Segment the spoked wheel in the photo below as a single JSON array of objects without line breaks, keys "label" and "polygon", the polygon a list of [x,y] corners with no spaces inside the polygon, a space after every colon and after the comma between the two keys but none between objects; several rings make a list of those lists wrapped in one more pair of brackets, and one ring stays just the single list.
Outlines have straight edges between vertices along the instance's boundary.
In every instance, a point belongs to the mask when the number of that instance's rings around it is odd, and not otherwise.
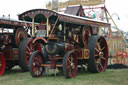
[{"label": "spoked wheel", "polygon": [[73,53],[72,51],[68,51],[65,55],[64,57],[63,64],[63,68],[64,76],[67,78],[72,78],[76,76],[78,68],[78,61],[76,57]]},{"label": "spoked wheel", "polygon": [[43,74],[45,71],[44,67],[43,67],[40,65],[44,63],[44,58],[40,51],[36,51],[34,52],[33,52],[30,58],[29,63],[30,67],[29,68],[30,73],[32,76],[33,77],[38,77],[42,75],[43,75]]},{"label": "spoked wheel", "polygon": [[95,73],[104,72],[105,71],[107,67],[108,57],[108,49],[106,41],[104,38],[97,35],[93,36],[90,38],[90,39],[88,43],[88,47],[90,51],[90,59],[88,61],[88,71]]},{"label": "spoked wheel", "polygon": [[92,31],[91,27],[84,27],[82,34],[82,39],[85,47],[87,47],[87,44],[89,39],[92,35]]},{"label": "spoked wheel", "polygon": [[0,76],[4,74],[6,67],[6,63],[5,58],[2,54],[1,52],[0,54]]},{"label": "spoked wheel", "polygon": [[23,29],[25,28],[20,28],[16,29],[14,33],[15,35],[14,34],[14,39],[15,41],[14,42],[16,47],[18,47],[20,43],[23,39],[27,38],[27,32]]},{"label": "spoked wheel", "polygon": [[20,60],[20,66],[23,71],[27,71],[29,66],[29,60],[32,53],[33,52],[37,50],[40,50],[38,51],[42,52],[42,49],[41,44],[37,43],[32,43],[33,39],[31,38],[27,38],[25,39],[21,42],[19,46],[20,50],[20,57],[21,55]]}]

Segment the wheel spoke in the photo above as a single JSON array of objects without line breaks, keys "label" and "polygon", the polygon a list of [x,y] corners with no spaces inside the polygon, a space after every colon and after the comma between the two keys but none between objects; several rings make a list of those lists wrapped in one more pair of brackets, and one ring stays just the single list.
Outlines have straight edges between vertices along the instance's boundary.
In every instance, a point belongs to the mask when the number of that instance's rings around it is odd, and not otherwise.
[{"label": "wheel spoke", "polygon": [[95,58],[97,56],[99,56],[99,54],[95,54]]},{"label": "wheel spoke", "polygon": [[38,48],[40,48],[39,44],[36,43],[32,45],[32,49],[33,51],[38,49],[39,50]]},{"label": "wheel spoke", "polygon": [[30,46],[30,50],[33,51],[33,46],[31,42]]},{"label": "wheel spoke", "polygon": [[100,66],[102,70],[104,69],[101,63],[99,63]]},{"label": "wheel spoke", "polygon": [[39,76],[39,70],[37,70],[37,76]]},{"label": "wheel spoke", "polygon": [[37,58],[37,56],[34,60],[36,64],[37,66],[39,62]]},{"label": "wheel spoke", "polygon": [[26,51],[25,53],[28,55],[30,55],[30,52]]},{"label": "wheel spoke", "polygon": [[71,68],[71,64],[70,61],[67,65],[67,69]]},{"label": "wheel spoke", "polygon": [[97,42],[98,49],[101,51],[100,43]]},{"label": "wheel spoke", "polygon": [[26,56],[26,60],[29,61],[30,57],[31,56]]},{"label": "wheel spoke", "polygon": [[40,58],[39,57],[38,55],[38,63],[41,63],[42,62]]},{"label": "wheel spoke", "polygon": [[97,52],[101,52],[96,48],[95,49]]},{"label": "wheel spoke", "polygon": [[68,69],[72,66],[70,65],[66,67],[68,68],[66,69]]},{"label": "wheel spoke", "polygon": [[27,49],[30,53],[31,51],[31,50],[27,45]]},{"label": "wheel spoke", "polygon": [[72,55],[71,58],[71,65],[73,61]]},{"label": "wheel spoke", "polygon": [[71,68],[74,69],[75,69],[74,63]]},{"label": "wheel spoke", "polygon": [[97,65],[98,70],[99,69],[99,65],[103,71],[103,69],[104,69],[101,63],[101,59],[99,59],[101,58],[97,59],[96,63]]},{"label": "wheel spoke", "polygon": [[70,70],[69,72],[71,76],[72,73],[72,69],[70,67],[69,71]]},{"label": "wheel spoke", "polygon": [[106,48],[104,47],[100,49],[102,50],[100,51],[102,51]]},{"label": "wheel spoke", "polygon": [[95,59],[96,64],[100,63],[99,62],[99,59]]},{"label": "wheel spoke", "polygon": [[38,70],[37,70],[34,72],[37,77],[38,75]]},{"label": "wheel spoke", "polygon": [[34,64],[33,70],[37,77],[38,76],[41,74],[41,71],[39,67],[35,65],[37,64],[36,63],[32,63]]},{"label": "wheel spoke", "polygon": [[101,59],[106,60],[106,58],[102,57],[101,58]]},{"label": "wheel spoke", "polygon": [[68,72],[68,73],[71,78],[72,74],[72,69],[70,68]]},{"label": "wheel spoke", "polygon": [[39,76],[41,72],[39,68],[38,68],[37,72],[38,70],[38,76]]},{"label": "wheel spoke", "polygon": [[72,63],[69,59],[68,57],[68,62],[71,64]]}]

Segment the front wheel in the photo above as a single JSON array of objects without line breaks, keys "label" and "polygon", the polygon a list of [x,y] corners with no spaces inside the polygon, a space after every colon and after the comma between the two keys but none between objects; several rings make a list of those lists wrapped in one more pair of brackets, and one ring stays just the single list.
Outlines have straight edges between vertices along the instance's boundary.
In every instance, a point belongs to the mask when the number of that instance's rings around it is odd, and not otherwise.
[{"label": "front wheel", "polygon": [[67,78],[72,78],[76,76],[78,68],[78,61],[76,57],[73,52],[74,51],[68,51],[65,55],[63,61],[63,68],[64,76]]},{"label": "front wheel", "polygon": [[88,61],[88,71],[93,73],[97,73],[104,72],[105,71],[107,67],[108,57],[108,49],[106,41],[103,37],[96,35],[95,35],[90,38],[87,46],[90,51],[90,59]]},{"label": "front wheel", "polygon": [[43,75],[43,74],[45,71],[44,67],[43,67],[40,65],[44,63],[44,58],[41,52],[40,51],[36,51],[34,52],[33,52],[30,58],[29,63],[30,67],[29,68],[30,73],[32,77],[38,77],[42,75]]}]

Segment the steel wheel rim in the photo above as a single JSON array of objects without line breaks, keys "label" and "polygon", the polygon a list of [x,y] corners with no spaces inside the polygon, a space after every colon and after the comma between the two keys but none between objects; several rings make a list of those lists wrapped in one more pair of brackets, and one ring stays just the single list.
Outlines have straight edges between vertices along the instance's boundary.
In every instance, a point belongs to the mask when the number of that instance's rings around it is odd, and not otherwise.
[{"label": "steel wheel rim", "polygon": [[107,53],[109,52],[107,52],[108,50],[108,49],[106,45],[107,45],[104,39],[104,38],[101,37],[101,39],[100,37],[96,43],[95,52],[95,59],[96,67],[99,73],[100,72],[104,72],[107,67],[108,55]]},{"label": "steel wheel rim", "polygon": [[16,32],[15,39],[17,47],[18,45],[19,47],[20,42],[24,39],[27,38],[27,34],[23,28],[18,28]]},{"label": "steel wheel rim", "polygon": [[32,69],[35,77],[41,76],[43,74],[44,70],[42,66],[40,65],[43,63],[42,56],[38,54],[39,55],[34,56],[32,63]]},{"label": "steel wheel rim", "polygon": [[69,55],[67,59],[67,63],[66,67],[67,75],[71,78],[76,76],[77,72],[77,65],[78,65],[76,57],[74,57],[72,53],[70,54]]},{"label": "steel wheel rim", "polygon": [[38,51],[42,52],[42,49],[41,44],[37,43],[32,43],[32,38],[27,44],[25,48],[25,52],[26,56],[25,59],[26,57],[26,64],[29,65],[29,60],[32,53],[33,52],[37,50],[40,50]]},{"label": "steel wheel rim", "polygon": [[5,72],[6,66],[6,62],[4,57],[0,52],[0,76]]}]

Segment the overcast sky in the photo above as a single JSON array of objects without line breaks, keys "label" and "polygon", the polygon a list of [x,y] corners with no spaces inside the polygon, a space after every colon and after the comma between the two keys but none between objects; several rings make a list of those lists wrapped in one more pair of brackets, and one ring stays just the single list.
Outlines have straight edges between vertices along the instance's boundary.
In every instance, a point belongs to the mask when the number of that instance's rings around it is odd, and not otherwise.
[{"label": "overcast sky", "polygon": [[[1,18],[3,14],[6,16],[8,16],[9,13],[11,16],[11,18],[17,19],[17,14],[19,14],[25,11],[32,9],[41,8],[45,8],[46,3],[49,3],[47,2],[51,0],[1,0],[0,5],[0,16]],[[128,32],[128,0],[106,0],[106,6],[110,13],[110,14],[117,13],[119,15],[120,19],[121,20],[117,20],[117,16],[113,16],[113,17],[115,21],[119,27],[121,29]],[[65,0],[61,0],[59,1],[63,1]]]}]

